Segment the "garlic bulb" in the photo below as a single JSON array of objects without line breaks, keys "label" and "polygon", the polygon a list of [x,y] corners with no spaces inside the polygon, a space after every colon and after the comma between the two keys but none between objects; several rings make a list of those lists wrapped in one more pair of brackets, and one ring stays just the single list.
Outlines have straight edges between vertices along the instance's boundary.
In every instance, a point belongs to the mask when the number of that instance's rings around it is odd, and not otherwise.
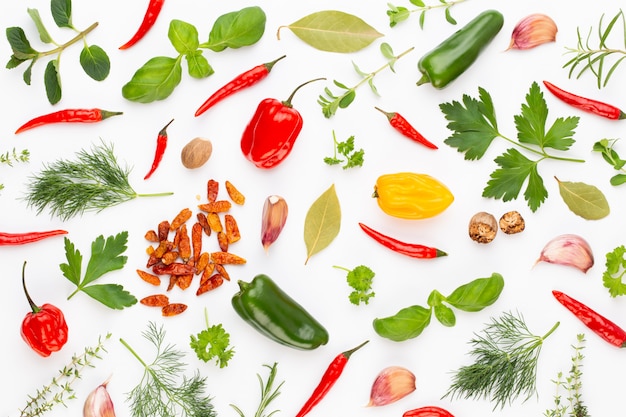
[{"label": "garlic bulb", "polygon": [[554,238],[547,243],[543,249],[537,262],[543,261],[550,263],[575,267],[585,273],[594,265],[594,259],[592,251],[588,243],[580,236],[572,234],[564,234]]},{"label": "garlic bulb", "polygon": [[517,49],[521,50],[530,49],[545,43],[556,41],[556,36],[558,29],[555,22],[548,16],[544,14],[536,13],[528,16],[519,21],[513,30],[511,37],[511,41],[508,49]]},{"label": "garlic bulb", "polygon": [[367,406],[381,406],[393,403],[406,396],[416,390],[415,379],[415,375],[410,371],[405,368],[398,366],[391,366],[384,369],[379,373],[374,382],[371,389],[370,400]]},{"label": "garlic bulb", "polygon": [[83,409],[83,417],[115,417],[114,405],[106,388],[106,386],[111,378],[109,378],[90,393],[85,401]]}]

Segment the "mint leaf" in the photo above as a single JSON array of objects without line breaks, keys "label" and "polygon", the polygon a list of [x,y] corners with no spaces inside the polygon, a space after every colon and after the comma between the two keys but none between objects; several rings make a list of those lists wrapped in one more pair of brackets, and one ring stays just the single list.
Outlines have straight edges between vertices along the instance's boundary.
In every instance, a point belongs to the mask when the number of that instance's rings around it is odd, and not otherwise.
[{"label": "mint leaf", "polygon": [[605,262],[606,269],[602,277],[604,287],[608,288],[611,297],[626,295],[626,285],[622,280],[626,272],[626,247],[623,245],[616,247],[613,251],[606,253],[606,264]]}]

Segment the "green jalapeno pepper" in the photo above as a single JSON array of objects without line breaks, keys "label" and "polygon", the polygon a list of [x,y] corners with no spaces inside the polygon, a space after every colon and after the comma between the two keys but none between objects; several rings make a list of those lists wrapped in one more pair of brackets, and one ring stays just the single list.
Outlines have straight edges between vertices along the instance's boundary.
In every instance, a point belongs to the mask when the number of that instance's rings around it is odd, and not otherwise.
[{"label": "green jalapeno pepper", "polygon": [[503,15],[495,10],[487,10],[480,14],[433,49],[425,54],[418,62],[418,68],[423,77],[417,82],[417,86],[430,82],[436,89],[442,89],[468,69],[487,45],[493,40],[503,26]]},{"label": "green jalapeno pepper", "polygon": [[282,290],[278,286],[271,278],[263,274],[258,274],[251,282],[237,281],[240,289],[232,298],[232,305],[241,318],[265,336],[281,344],[301,350],[311,350],[327,343],[329,336],[326,329],[299,304]]}]

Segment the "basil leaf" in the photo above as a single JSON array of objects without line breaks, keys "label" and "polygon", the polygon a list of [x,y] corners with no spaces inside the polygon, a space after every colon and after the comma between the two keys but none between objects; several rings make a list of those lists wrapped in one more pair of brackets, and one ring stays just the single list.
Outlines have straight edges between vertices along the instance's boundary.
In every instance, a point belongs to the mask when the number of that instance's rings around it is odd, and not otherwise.
[{"label": "basil leaf", "polygon": [[452,309],[442,304],[434,306],[434,312],[435,316],[439,322],[443,325],[447,327],[453,327],[456,323],[456,319],[455,314]]},{"label": "basil leaf", "polygon": [[80,56],[80,63],[86,74],[96,81],[102,81],[109,75],[110,69],[110,61],[108,56],[102,48],[96,45],[91,45],[82,49]]},{"label": "basil leaf", "polygon": [[198,50],[194,52],[184,56],[187,62],[189,75],[195,78],[205,78],[213,74],[214,72],[208,61],[202,54],[202,50]]},{"label": "basil leaf", "polygon": [[10,45],[14,56],[18,59],[22,61],[36,57],[38,53],[35,49],[32,48],[22,28],[18,27],[10,27],[6,29],[6,36],[8,41]]},{"label": "basil leaf", "polygon": [[479,278],[460,286],[452,292],[449,296],[445,297],[445,301],[456,308],[463,311],[472,312],[479,311],[495,302],[502,292],[504,285],[504,279],[499,273],[493,273],[489,278]]},{"label": "basil leaf", "polygon": [[310,258],[312,256],[328,246],[335,238],[339,233],[341,221],[341,210],[338,198],[333,184],[321,195],[316,200],[309,209],[305,218],[304,236],[307,252],[306,264]]},{"label": "basil leaf", "polygon": [[51,0],[51,13],[56,24],[60,28],[64,27],[68,28],[72,28],[72,21],[71,17],[72,11],[72,5],[71,0]]},{"label": "basil leaf", "polygon": [[259,41],[264,34],[266,23],[266,16],[264,11],[258,6],[254,6],[244,8],[238,11],[227,13],[221,16],[215,21],[210,33],[209,38],[207,43],[200,45],[200,47],[211,49],[216,52],[220,52],[229,47],[234,49],[251,45]]},{"label": "basil leaf", "polygon": [[135,73],[130,81],[122,87],[122,93],[123,97],[131,101],[146,103],[164,99],[168,97],[180,83],[182,74],[181,57],[176,58],[164,57],[156,57],[151,59],[139,69]]},{"label": "basil leaf", "polygon": [[59,62],[56,60],[50,60],[47,65],[44,74],[44,81],[47,97],[50,104],[55,104],[59,102],[62,96],[61,84],[57,66]]},{"label": "basil leaf", "polygon": [[120,310],[126,307],[129,307],[137,303],[137,299],[133,295],[118,284],[98,284],[89,286],[83,288],[82,291],[94,299],[100,302],[111,309],[116,309]]},{"label": "basil leaf", "polygon": [[597,187],[580,182],[562,182],[557,179],[560,194],[569,209],[575,214],[587,220],[597,220],[606,217],[610,212],[609,204],[604,195]]},{"label": "basil leaf", "polygon": [[174,19],[170,23],[168,31],[168,37],[176,50],[180,54],[189,54],[194,52],[198,49],[199,43],[198,33],[196,27],[183,21]]},{"label": "basil leaf", "polygon": [[398,342],[407,340],[419,336],[430,323],[432,311],[428,308],[417,305],[400,309],[395,315],[384,318],[377,318],[373,320],[373,326],[376,333],[380,336]]},{"label": "basil leaf", "polygon": [[33,21],[34,22],[40,37],[40,40],[44,43],[53,43],[53,40],[49,33],[45,27],[41,18],[38,10],[29,8],[28,7],[27,11]]}]

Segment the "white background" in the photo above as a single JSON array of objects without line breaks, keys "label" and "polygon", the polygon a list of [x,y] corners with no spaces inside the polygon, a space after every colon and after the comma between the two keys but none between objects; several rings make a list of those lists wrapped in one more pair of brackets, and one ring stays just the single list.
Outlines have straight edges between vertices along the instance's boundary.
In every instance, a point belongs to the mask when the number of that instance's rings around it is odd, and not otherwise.
[{"label": "white background", "polygon": [[[501,132],[515,136],[513,120],[532,82],[546,80],[578,93],[624,107],[625,68],[618,69],[608,87],[599,91],[592,76],[567,79],[565,48],[576,45],[576,28],[596,27],[601,14],[613,17],[621,2],[552,1],[505,2],[470,0],[451,9],[459,26],[446,24],[441,10],[429,11],[422,31],[415,16],[392,29],[388,25],[386,1],[249,2],[204,2],[187,0],[167,1],[155,26],[142,42],[125,52],[116,49],[133,34],[144,13],[147,1],[74,2],[73,22],[79,29],[100,22],[87,41],[102,47],[111,57],[111,73],[103,83],[90,80],[78,66],[78,46],[65,51],[62,60],[63,100],[52,107],[45,97],[43,82],[44,61],[35,65],[31,87],[22,82],[22,68],[0,71],[3,95],[0,151],[29,149],[31,163],[0,167],[2,220],[0,230],[11,232],[64,228],[87,261],[90,245],[97,236],[129,231],[127,267],[102,277],[102,282],[120,283],[139,299],[154,292],[134,272],[146,264],[144,232],[204,200],[207,179],[233,182],[247,197],[245,205],[231,209],[244,237],[230,249],[248,260],[247,265],[229,268],[233,280],[198,298],[193,290],[171,290],[171,299],[190,305],[184,315],[163,319],[158,310],[139,305],[115,312],[80,294],[66,301],[73,288],[58,269],[65,260],[62,237],[20,247],[3,247],[0,252],[3,275],[0,368],[4,369],[5,388],[0,414],[12,416],[69,361],[72,354],[95,344],[100,335],[113,334],[106,346],[108,352],[74,384],[77,398],[51,411],[49,416],[80,415],[86,394],[112,374],[109,390],[119,416],[129,415],[126,394],[141,380],[142,368],[118,340],[122,337],[149,361],[154,352],[141,336],[150,320],[164,326],[167,341],[187,352],[188,374],[200,370],[219,416],[235,416],[228,404],[235,403],[247,414],[253,414],[260,398],[256,374],[268,375],[262,364],[278,363],[277,381],[285,381],[281,394],[270,407],[287,416],[295,414],[313,390],[327,365],[337,354],[370,339],[370,343],[353,356],[340,380],[310,415],[400,416],[405,410],[428,405],[443,406],[455,415],[539,416],[553,405],[554,379],[559,371],[567,372],[577,332],[587,334],[583,372],[583,397],[592,415],[609,415],[621,406],[624,353],[594,335],[552,298],[551,289],[561,289],[625,326],[626,300],[611,299],[601,280],[606,253],[624,242],[624,190],[608,184],[614,170],[590,149],[595,140],[622,136],[622,124],[577,111],[544,92],[550,109],[549,122],[560,116],[581,116],[570,156],[586,159],[584,165],[546,161],[539,166],[550,196],[535,214],[521,200],[505,203],[480,196],[494,165],[493,159],[509,146],[498,138],[481,161],[471,162],[442,142],[450,134],[438,105],[485,88],[493,96]],[[442,399],[455,369],[470,362],[468,340],[490,320],[505,311],[521,311],[533,333],[543,334],[558,320],[561,326],[544,344],[538,367],[537,396],[496,410],[488,400]],[[137,192],[175,191],[173,197],[137,200],[64,222],[26,208],[23,198],[28,178],[48,163],[90,147],[101,139],[113,143],[120,162],[134,167],[129,180]],[[260,5],[267,14],[266,33],[257,45],[220,53],[204,52],[216,74],[198,81],[183,73],[182,82],[168,99],[150,104],[131,103],[122,97],[121,88],[144,62],[157,55],[176,56],[166,36],[170,20],[180,19],[195,25],[204,41],[218,15],[250,5]],[[329,329],[330,343],[314,351],[299,351],[278,345],[258,334],[237,316],[229,303],[240,279],[248,281],[258,273],[266,273]],[[396,343],[380,338],[372,329],[371,321],[415,304],[424,305],[433,288],[447,295],[458,285],[499,272],[507,282],[498,302],[479,313],[457,313],[457,326],[447,329],[434,320],[417,339]],[[304,128],[290,157],[275,169],[260,171],[241,155],[239,139],[258,102],[267,96],[285,100],[296,85],[316,77],[328,78],[301,89],[292,102],[304,117]],[[504,28],[473,66],[444,91],[416,85],[418,58],[476,15],[492,7],[505,14]],[[441,216],[419,222],[386,216],[370,196],[378,175],[400,171],[427,173],[447,184],[456,200]],[[385,35],[368,48],[350,55],[316,51],[284,29],[277,41],[277,28],[318,10],[337,9],[360,16]],[[28,261],[27,280],[34,301],[54,303],[64,311],[71,331],[66,347],[48,358],[40,358],[19,337],[20,323],[29,309],[21,288],[20,276],[23,260]],[[398,53],[413,46],[415,50],[397,62],[395,74],[387,70],[375,78],[380,97],[362,86],[353,105],[325,120],[315,99],[334,78],[351,86],[358,82],[351,60],[368,72],[385,63],[377,48],[384,40]],[[305,265],[303,229],[307,207],[333,183],[342,208],[341,232],[334,242]],[[535,264],[544,243],[563,233],[576,233],[589,241],[597,262],[587,273],[559,265]],[[566,181],[580,181],[599,186],[611,204],[611,215],[599,221],[587,221],[571,213],[560,198],[554,176]],[[188,347],[189,336],[203,330],[205,307],[212,324],[223,323],[237,352],[226,369],[198,361]],[[416,374],[417,390],[406,398],[382,408],[366,408],[371,385],[379,371],[390,365],[404,366]],[[527,221],[526,231],[516,236],[499,235],[491,245],[479,245],[467,238],[467,221],[479,210],[498,216],[509,210],[519,210]],[[514,24],[535,11],[549,14],[559,26],[557,41],[528,51],[506,51]],[[193,112],[210,94],[240,72],[287,54],[263,83],[235,95],[196,119]],[[95,125],[55,125],[13,135],[19,125],[37,115],[72,107],[96,107],[125,113]],[[1,26],[23,26],[34,47],[43,49],[25,9],[38,8],[54,39],[61,43],[74,35],[53,25],[47,0],[2,3]],[[376,244],[359,230],[358,221],[403,240],[428,244],[446,251],[450,256],[434,260],[416,260],[398,255]],[[263,200],[272,193],[282,195],[289,204],[289,218],[282,234],[266,255],[259,240]],[[375,270],[375,297],[367,307],[350,305],[344,273],[331,266],[355,267],[362,263]],[[363,167],[345,171],[322,163],[332,152],[332,129],[341,140],[353,135],[366,154]],[[401,113],[441,149],[432,152],[394,132],[374,106]],[[195,136],[211,139],[215,153],[204,167],[190,172],[180,164],[180,149]],[[157,131],[171,119],[167,152],[158,170],[149,181],[142,180],[152,161]],[[0,42],[0,55],[8,61],[11,52],[7,41]],[[616,149],[626,156],[626,148],[619,142]],[[207,249],[216,243],[206,238]]]}]

